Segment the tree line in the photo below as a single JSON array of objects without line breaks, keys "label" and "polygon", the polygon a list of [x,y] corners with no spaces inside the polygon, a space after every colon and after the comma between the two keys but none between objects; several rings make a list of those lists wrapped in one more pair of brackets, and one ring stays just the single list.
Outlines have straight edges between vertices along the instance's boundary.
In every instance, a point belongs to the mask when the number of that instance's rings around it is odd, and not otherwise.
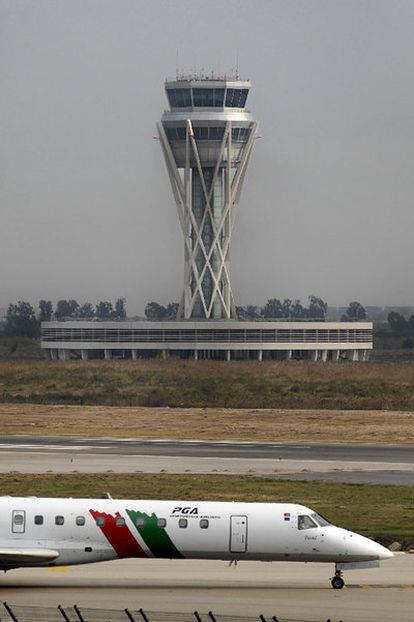
[{"label": "tree line", "polygon": [[34,338],[38,337],[40,333],[40,326],[41,322],[54,320],[75,319],[120,320],[126,319],[126,302],[125,298],[119,298],[113,303],[110,301],[101,301],[95,306],[88,302],[80,304],[75,300],[59,300],[54,308],[52,302],[48,300],[40,300],[37,309],[31,304],[25,301],[20,301],[14,304],[10,304],[7,309],[3,332],[7,336],[22,336]]},{"label": "tree line", "polygon": [[402,314],[395,312],[390,312],[388,316],[388,323],[392,332],[394,336],[399,337],[414,337],[414,315],[411,315],[407,320]]},{"label": "tree line", "polygon": [[[50,300],[40,300],[37,308],[25,301],[19,301],[8,306],[2,333],[8,336],[23,336],[37,338],[40,334],[40,323],[46,321],[72,319],[123,320],[127,317],[125,298],[119,298],[113,303],[109,301],[101,301],[94,305],[89,302],[80,303],[73,299],[64,299],[57,301],[55,308]],[[278,319],[297,320],[325,320],[328,305],[323,299],[310,295],[307,306],[302,305],[300,300],[270,298],[263,307],[252,305],[236,307],[237,317],[242,320]],[[176,319],[179,306],[177,302],[171,302],[165,305],[152,301],[145,306],[145,316],[147,320],[156,321],[167,321]],[[414,335],[414,315],[408,321],[397,313],[390,313],[389,318],[390,325],[393,332],[400,335]],[[355,321],[367,319],[364,307],[357,301],[352,301],[342,319],[344,321]]]},{"label": "tree line", "polygon": [[[307,306],[303,306],[300,300],[295,300],[287,299],[281,300],[274,298],[268,300],[266,304],[262,307],[251,305],[236,308],[237,314],[240,319],[252,320],[263,319],[269,319],[308,320],[325,320],[328,304],[320,298],[315,296],[309,296]],[[364,307],[357,301],[350,302],[346,312],[341,319],[343,321],[358,321],[366,319],[366,312]]]},{"label": "tree line", "polygon": [[[303,320],[309,319],[314,320],[325,320],[328,305],[325,301],[318,297],[309,295],[308,306],[303,306],[300,300],[296,300],[286,299],[282,300],[275,298],[269,299],[263,307],[255,305],[240,306],[236,307],[236,314],[238,319],[245,320],[276,319]],[[164,306],[156,302],[151,302],[146,305],[145,311],[145,315],[148,320],[159,321],[175,319],[177,314],[179,305],[175,301]],[[349,303],[346,313],[341,317],[342,321],[358,321],[366,319],[366,312],[364,307],[356,301]]]}]

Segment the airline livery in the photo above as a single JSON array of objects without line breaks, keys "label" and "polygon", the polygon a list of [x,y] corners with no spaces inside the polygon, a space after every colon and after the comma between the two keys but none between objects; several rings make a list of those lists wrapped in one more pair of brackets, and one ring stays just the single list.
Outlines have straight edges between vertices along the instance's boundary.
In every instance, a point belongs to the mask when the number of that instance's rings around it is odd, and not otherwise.
[{"label": "airline livery", "polygon": [[335,526],[309,508],[298,504],[137,500],[37,498],[0,497],[0,569],[5,571],[19,567],[57,566],[89,563],[124,558],[215,559],[232,561],[239,560],[324,562],[335,563],[335,575],[330,582],[336,590],[343,587],[342,571],[346,569],[376,567],[379,561],[394,556],[389,550],[368,538]]}]

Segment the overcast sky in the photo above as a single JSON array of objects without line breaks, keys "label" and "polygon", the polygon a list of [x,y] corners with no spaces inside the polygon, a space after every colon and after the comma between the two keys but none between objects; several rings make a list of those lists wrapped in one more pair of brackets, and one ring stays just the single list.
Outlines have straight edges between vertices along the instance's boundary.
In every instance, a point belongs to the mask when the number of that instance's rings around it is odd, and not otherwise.
[{"label": "overcast sky", "polygon": [[310,293],[321,296],[334,306],[356,299],[365,304],[414,304],[413,272],[414,258],[414,1],[391,0],[30,0],[0,0],[0,307],[12,301],[69,298],[94,301],[126,296],[130,313],[142,313],[147,300],[166,302],[180,298],[183,276],[183,242],[159,142],[154,139],[155,125],[167,103],[162,85],[166,76],[175,76],[177,53],[179,70],[232,71],[238,59],[240,75],[253,81],[248,106],[260,123],[261,139],[257,141],[241,198],[232,245],[232,282],[237,304],[260,303],[273,296],[305,299]]}]

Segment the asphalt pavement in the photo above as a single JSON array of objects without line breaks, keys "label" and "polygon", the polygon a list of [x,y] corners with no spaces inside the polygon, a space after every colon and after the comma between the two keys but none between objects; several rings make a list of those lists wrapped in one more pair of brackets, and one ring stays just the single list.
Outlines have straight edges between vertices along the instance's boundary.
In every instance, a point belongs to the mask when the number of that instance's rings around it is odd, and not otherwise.
[{"label": "asphalt pavement", "polygon": [[414,445],[344,444],[317,444],[232,441],[178,440],[163,440],[98,438],[37,436],[0,436],[0,449],[43,451],[66,450],[70,452],[77,450],[88,450],[88,453],[96,453],[126,455],[134,455],[206,457],[258,459],[319,460],[336,461],[407,463],[414,464]]},{"label": "asphalt pavement", "polygon": [[111,471],[121,473],[148,472],[232,474],[308,480],[321,480],[341,482],[405,485],[414,485],[414,447],[393,445],[260,443],[252,442],[191,440],[187,441],[64,437],[9,436],[0,438],[0,472],[43,473],[47,472],[66,473],[77,472],[94,473]]},{"label": "asphalt pavement", "polygon": [[220,614],[247,616],[264,614],[267,619],[276,616],[280,620],[302,620],[312,622],[324,622],[329,618],[334,622],[412,622],[414,607],[414,555],[397,554],[394,558],[383,562],[380,568],[345,572],[346,588],[340,591],[331,589],[330,578],[333,573],[333,564],[239,562],[236,568],[220,561],[175,560],[127,560],[58,569],[20,569],[11,571],[0,577],[1,600],[13,605],[50,606],[78,604],[81,608],[88,607],[119,609],[127,608],[172,612],[214,611],[220,620]]}]

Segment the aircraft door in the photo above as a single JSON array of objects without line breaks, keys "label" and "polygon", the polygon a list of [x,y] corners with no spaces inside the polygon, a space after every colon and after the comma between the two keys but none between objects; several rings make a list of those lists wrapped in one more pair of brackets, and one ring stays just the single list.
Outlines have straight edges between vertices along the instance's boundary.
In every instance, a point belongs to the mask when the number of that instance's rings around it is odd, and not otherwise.
[{"label": "aircraft door", "polygon": [[230,552],[235,553],[245,553],[247,549],[247,516],[230,516]]},{"label": "aircraft door", "polygon": [[22,510],[12,510],[12,533],[19,534],[23,534],[25,531],[26,516],[26,512]]}]

